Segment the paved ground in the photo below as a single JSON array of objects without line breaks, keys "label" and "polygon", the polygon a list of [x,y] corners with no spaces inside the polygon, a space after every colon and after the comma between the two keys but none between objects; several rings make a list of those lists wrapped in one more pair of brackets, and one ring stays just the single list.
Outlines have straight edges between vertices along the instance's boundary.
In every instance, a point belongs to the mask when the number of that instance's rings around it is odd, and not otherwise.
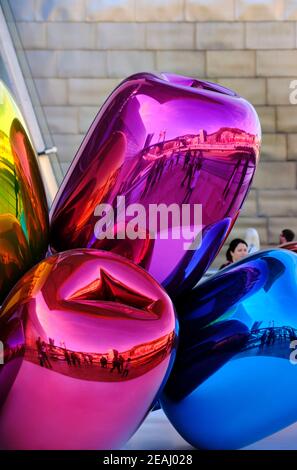
[{"label": "paved ground", "polygon": [[[123,449],[127,450],[189,450],[193,449],[175,430],[170,423],[162,410],[156,410],[158,411],[151,412],[134,436],[133,436]],[[247,450],[297,450],[297,423],[285,429],[284,430],[245,448]]]},{"label": "paved ground", "polygon": [[162,410],[158,410],[150,413],[142,425],[139,429],[126,445],[123,449],[132,450],[183,450],[187,449],[189,450],[193,449],[177,432],[170,423]]}]

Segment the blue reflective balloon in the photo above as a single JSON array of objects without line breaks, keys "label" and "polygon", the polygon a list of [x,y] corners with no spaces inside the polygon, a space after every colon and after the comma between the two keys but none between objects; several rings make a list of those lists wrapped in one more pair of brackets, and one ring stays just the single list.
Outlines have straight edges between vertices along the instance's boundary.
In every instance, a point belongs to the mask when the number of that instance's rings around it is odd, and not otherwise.
[{"label": "blue reflective balloon", "polygon": [[270,250],[257,253],[228,267],[201,284],[176,305],[180,321],[180,341],[176,363],[162,397],[161,404],[170,421],[181,435],[195,447],[213,449],[238,449],[279,431],[297,421],[297,364],[297,340],[297,317],[297,257],[295,253],[283,250]]}]

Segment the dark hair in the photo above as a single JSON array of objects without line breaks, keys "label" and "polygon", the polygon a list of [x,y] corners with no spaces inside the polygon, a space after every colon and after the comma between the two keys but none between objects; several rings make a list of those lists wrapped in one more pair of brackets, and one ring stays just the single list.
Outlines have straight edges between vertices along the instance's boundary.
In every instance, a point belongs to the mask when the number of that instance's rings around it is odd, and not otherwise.
[{"label": "dark hair", "polygon": [[286,239],[288,243],[289,242],[292,241],[295,237],[295,233],[291,230],[289,229],[286,229],[282,230],[282,237],[283,235]]},{"label": "dark hair", "polygon": [[247,248],[248,246],[245,240],[238,238],[235,239],[233,239],[230,243],[226,253],[226,257],[228,261],[233,262],[233,261],[232,257],[231,252],[234,252],[237,246],[242,243],[246,245]]}]

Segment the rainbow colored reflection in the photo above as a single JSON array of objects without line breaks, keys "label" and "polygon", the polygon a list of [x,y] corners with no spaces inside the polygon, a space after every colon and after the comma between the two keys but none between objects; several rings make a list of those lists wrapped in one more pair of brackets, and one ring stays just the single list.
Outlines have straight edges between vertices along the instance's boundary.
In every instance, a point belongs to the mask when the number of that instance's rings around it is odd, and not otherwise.
[{"label": "rainbow colored reflection", "polygon": [[48,242],[48,211],[44,189],[40,174],[36,157],[25,123],[17,106],[8,90],[0,80],[0,304],[18,279],[27,270],[44,256]]}]

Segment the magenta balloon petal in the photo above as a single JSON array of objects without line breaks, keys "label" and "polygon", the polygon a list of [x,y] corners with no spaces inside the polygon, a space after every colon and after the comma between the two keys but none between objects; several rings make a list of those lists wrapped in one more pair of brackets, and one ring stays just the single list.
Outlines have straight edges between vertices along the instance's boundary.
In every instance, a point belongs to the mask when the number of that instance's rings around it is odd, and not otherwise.
[{"label": "magenta balloon petal", "polygon": [[[212,261],[233,225],[250,187],[258,160],[261,135],[260,124],[255,110],[248,102],[231,91],[216,84],[176,75],[140,73],[125,80],[112,93],[94,120],[65,178],[51,210],[51,247],[58,251],[73,248],[96,248],[114,251],[127,257],[145,268],[174,295],[193,286],[203,274]],[[154,229],[155,239],[152,239],[150,208],[152,204],[166,204],[167,209],[171,204],[176,204],[180,213],[183,205],[202,204],[202,221],[200,229],[203,241],[196,250],[187,251],[182,236],[175,238],[181,227],[186,228],[184,220],[167,217],[169,224],[169,239],[161,239],[160,235],[165,233],[160,225]],[[95,229],[98,219],[95,209],[99,204],[109,204],[107,212],[119,214],[118,196],[125,197],[125,207],[140,203],[146,212],[143,220],[137,224],[142,237],[133,240],[118,228],[121,223],[116,223],[114,240],[97,239],[101,232]],[[122,223],[126,227],[132,217],[131,212]],[[187,228],[195,226],[192,219]],[[163,223],[167,213],[162,215]]]},{"label": "magenta balloon petal", "polygon": [[72,250],[48,258],[35,267],[21,279],[7,298],[2,308],[0,319],[1,338],[5,345],[5,363],[0,368],[0,447],[6,449],[103,449],[120,448],[136,430],[157,398],[169,374],[175,354],[177,326],[173,305],[167,294],[148,273],[126,259],[112,253],[93,250]]}]

